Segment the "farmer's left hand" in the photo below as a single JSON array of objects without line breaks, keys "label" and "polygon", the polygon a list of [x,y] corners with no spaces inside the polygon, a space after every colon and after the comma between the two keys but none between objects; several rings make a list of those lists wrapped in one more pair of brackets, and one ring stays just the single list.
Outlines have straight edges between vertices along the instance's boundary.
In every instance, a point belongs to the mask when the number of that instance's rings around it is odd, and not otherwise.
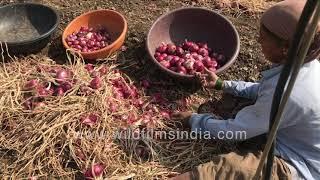
[{"label": "farmer's left hand", "polygon": [[192,114],[193,113],[189,111],[187,112],[176,112],[171,115],[171,118],[172,120],[182,124],[182,126],[187,128],[190,127],[189,122],[190,117],[191,119]]}]

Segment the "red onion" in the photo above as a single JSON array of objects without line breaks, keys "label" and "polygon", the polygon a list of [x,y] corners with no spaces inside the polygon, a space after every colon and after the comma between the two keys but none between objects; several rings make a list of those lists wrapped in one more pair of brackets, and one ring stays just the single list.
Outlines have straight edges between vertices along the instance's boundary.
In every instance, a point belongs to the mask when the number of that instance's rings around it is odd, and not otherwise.
[{"label": "red onion", "polygon": [[81,40],[83,41],[80,41],[80,45],[83,47],[87,46],[87,42],[85,40]]},{"label": "red onion", "polygon": [[161,53],[160,52],[156,52],[154,56],[156,58],[160,57],[161,55]]},{"label": "red onion", "polygon": [[90,83],[90,87],[93,89],[98,89],[102,86],[102,82],[100,77],[95,77],[95,79],[94,77]]},{"label": "red onion", "polygon": [[37,87],[39,82],[37,81],[39,80],[34,79],[29,81],[25,84],[25,89],[27,90],[31,90],[36,87]]},{"label": "red onion", "polygon": [[95,41],[89,41],[88,47],[89,46],[90,47],[94,47],[96,45]]},{"label": "red onion", "polygon": [[98,40],[95,45],[97,48],[98,46],[98,50],[101,46],[101,44]]},{"label": "red onion", "polygon": [[190,46],[192,47],[188,49],[192,52],[198,52],[199,50],[199,46],[195,44],[192,45],[194,46]]},{"label": "red onion", "polygon": [[101,76],[100,75],[100,73],[96,71],[92,71],[90,75],[90,76],[94,78],[95,77]]},{"label": "red onion", "polygon": [[87,32],[86,38],[88,39],[92,39],[93,35],[92,31],[91,33],[90,31],[88,34]]},{"label": "red onion", "polygon": [[103,38],[102,39],[102,35],[98,34],[96,37],[97,41],[100,42],[101,42]]},{"label": "red onion", "polygon": [[101,48],[103,48],[107,46],[109,44],[107,42],[103,41],[101,41]]},{"label": "red onion", "polygon": [[167,46],[167,50],[168,54],[169,54],[173,55],[175,52],[177,48],[174,44],[168,44]]},{"label": "red onion", "polygon": [[108,71],[108,68],[106,66],[102,66],[99,70],[100,74],[100,76],[106,75]]},{"label": "red onion", "polygon": [[81,43],[77,40],[74,40],[73,43],[73,45],[79,45]]},{"label": "red onion", "polygon": [[193,67],[195,61],[191,59],[186,60],[183,64],[183,65],[185,68],[190,70],[194,68]]},{"label": "red onion", "polygon": [[173,56],[175,57],[170,61],[170,66],[175,66],[180,60],[181,59],[177,56]]},{"label": "red onion", "polygon": [[101,176],[105,168],[105,167],[102,163],[98,163],[98,164],[93,165],[93,167],[92,167],[87,170],[86,171],[84,175],[87,178],[92,178],[90,179]]},{"label": "red onion", "polygon": [[189,53],[185,53],[187,54],[184,54],[183,58],[187,59],[191,58],[191,54]]},{"label": "red onion", "polygon": [[160,62],[164,60],[165,59],[162,55],[156,58],[158,62]]},{"label": "red onion", "polygon": [[178,66],[177,69],[178,73],[182,74],[186,74],[187,72],[186,68],[182,66]]},{"label": "red onion", "polygon": [[203,59],[203,63],[206,67],[210,68],[208,67],[214,67],[213,61],[212,61],[210,57],[209,58],[208,56]]},{"label": "red onion", "polygon": [[168,120],[169,118],[170,120],[170,113],[167,111],[161,111],[160,113],[163,118]]},{"label": "red onion", "polygon": [[83,47],[82,50],[82,52],[86,53],[90,51],[89,50],[87,47]]},{"label": "red onion", "polygon": [[169,68],[170,67],[170,63],[167,61],[161,61],[160,64],[166,68]]},{"label": "red onion", "polygon": [[83,48],[79,45],[75,45],[75,48],[81,51],[82,49]]},{"label": "red onion", "polygon": [[204,57],[209,55],[209,54],[208,50],[204,48],[200,48],[198,52],[200,55],[204,56]]},{"label": "red onion", "polygon": [[56,87],[54,94],[57,96],[63,96],[65,92],[64,91],[62,87],[58,87],[57,89]]},{"label": "red onion", "polygon": [[114,98],[119,99],[123,98],[124,96],[122,90],[122,89],[114,87],[113,90]]},{"label": "red onion", "polygon": [[49,93],[44,87],[40,86],[38,87],[37,88],[37,95],[41,97],[44,97],[49,95]]},{"label": "red onion", "polygon": [[96,124],[98,120],[98,116],[94,114],[89,114],[87,115],[86,115],[80,118],[82,119],[80,119],[81,123],[82,123],[86,125],[91,126]]},{"label": "red onion", "polygon": [[118,88],[122,88],[124,85],[124,84],[120,78],[113,80],[112,84],[114,84],[112,85]]},{"label": "red onion", "polygon": [[185,61],[186,60],[182,58],[181,57],[177,63],[176,61],[176,67],[181,66],[182,66],[182,65]]},{"label": "red onion", "polygon": [[56,80],[59,82],[63,82],[69,78],[69,74],[68,71],[67,71],[63,69],[59,70],[56,74]]},{"label": "red onion", "polygon": [[89,72],[92,72],[94,69],[94,65],[92,64],[86,64],[84,68]]},{"label": "red onion", "polygon": [[169,55],[164,59],[167,61],[171,61],[174,57],[175,56]]},{"label": "red onion", "polygon": [[182,47],[184,50],[188,50],[193,47],[194,43],[189,41],[186,41],[182,46]]},{"label": "red onion", "polygon": [[123,89],[123,92],[124,98],[135,97],[137,96],[137,92],[131,88],[129,87],[127,87]]},{"label": "red onion", "polygon": [[196,60],[200,60],[199,61],[203,60],[204,57],[201,55],[195,54],[194,53],[191,57]]},{"label": "red onion", "polygon": [[109,111],[112,112],[112,113],[117,111],[118,107],[118,105],[114,103],[110,103],[109,106]]},{"label": "red onion", "polygon": [[177,47],[176,54],[181,57],[183,56],[184,52],[183,48],[179,47]]},{"label": "red onion", "polygon": [[165,53],[167,50],[167,46],[166,45],[162,45],[155,50],[160,53]]},{"label": "red onion", "polygon": [[72,89],[72,84],[68,82],[64,82],[64,83],[59,86],[63,89],[64,93],[65,92],[71,89]]},{"label": "red onion", "polygon": [[194,64],[194,69],[198,72],[202,72],[204,70],[204,66],[202,62],[200,61],[196,61]]}]

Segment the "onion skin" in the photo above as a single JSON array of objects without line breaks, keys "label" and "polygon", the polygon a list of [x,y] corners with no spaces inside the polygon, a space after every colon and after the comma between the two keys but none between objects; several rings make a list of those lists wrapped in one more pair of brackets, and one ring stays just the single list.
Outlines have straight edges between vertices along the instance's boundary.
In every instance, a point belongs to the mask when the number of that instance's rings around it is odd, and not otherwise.
[{"label": "onion skin", "polygon": [[95,79],[94,77],[90,83],[90,87],[93,89],[98,89],[102,87],[102,82],[100,77],[95,77]]},{"label": "onion skin", "polygon": [[94,114],[89,114],[80,118],[81,122],[82,123],[86,125],[91,126],[92,126],[96,124],[98,120],[98,116]]}]

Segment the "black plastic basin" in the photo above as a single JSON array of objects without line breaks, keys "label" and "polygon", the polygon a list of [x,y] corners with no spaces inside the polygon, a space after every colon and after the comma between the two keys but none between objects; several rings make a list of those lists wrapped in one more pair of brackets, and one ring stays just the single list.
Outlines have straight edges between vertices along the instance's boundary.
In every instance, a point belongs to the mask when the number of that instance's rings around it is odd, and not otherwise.
[{"label": "black plastic basin", "polygon": [[59,17],[56,11],[49,7],[40,4],[28,3],[20,3],[16,4],[11,4],[1,7],[0,8],[0,42],[4,42],[8,45],[10,53],[19,54],[29,53],[33,53],[39,51],[46,46],[49,41],[52,34],[58,26],[59,22]]}]

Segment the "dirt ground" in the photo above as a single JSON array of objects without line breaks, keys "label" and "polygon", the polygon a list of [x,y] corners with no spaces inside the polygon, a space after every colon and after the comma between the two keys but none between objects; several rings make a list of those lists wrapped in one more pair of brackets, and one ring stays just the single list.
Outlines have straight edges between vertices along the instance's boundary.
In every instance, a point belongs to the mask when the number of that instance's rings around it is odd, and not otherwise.
[{"label": "dirt ground", "polygon": [[[107,1],[85,0],[78,1],[74,0],[33,0],[32,2],[42,3],[56,8],[60,14],[60,24],[58,30],[47,47],[38,54],[45,55],[58,62],[62,63],[66,61],[65,51],[61,43],[61,35],[63,30],[69,22],[77,16],[90,10],[101,9],[111,9],[116,10],[124,14],[128,21],[129,28],[125,44],[126,49],[119,53],[116,60],[127,74],[130,78],[137,81],[142,78],[146,78],[150,79],[154,82],[161,82],[159,86],[155,86],[149,91],[156,92],[162,92],[169,100],[178,100],[187,97],[192,101],[192,105],[190,109],[196,111],[200,104],[205,103],[200,109],[201,112],[213,112],[224,117],[228,117],[232,116],[238,111],[240,107],[248,103],[242,99],[238,99],[215,92],[205,92],[189,85],[181,84],[160,73],[151,63],[148,55],[145,49],[145,41],[147,32],[156,18],[164,13],[179,7],[192,6],[204,7],[215,10],[229,18],[235,25],[240,35],[241,45],[240,53],[235,63],[226,71],[220,75],[223,79],[230,80],[236,80],[255,81],[259,80],[261,71],[269,68],[269,63],[265,61],[261,54],[260,47],[256,41],[259,29],[259,18],[260,12],[251,11],[250,9],[239,4],[230,8],[228,3],[224,4],[219,1],[209,0],[113,0]],[[2,0],[0,5],[4,5],[13,2],[20,2],[22,1]]]},{"label": "dirt ground", "polygon": [[[182,94],[191,89],[189,94],[193,94],[195,100],[201,102],[195,102],[196,105],[204,102],[211,98],[215,101],[221,99],[221,94],[214,92],[208,98],[208,94],[185,85],[178,85],[169,78],[159,72],[151,63],[148,55],[145,49],[145,43],[146,35],[153,22],[162,14],[176,8],[190,6],[205,7],[219,12],[229,18],[235,25],[240,35],[241,45],[240,53],[236,62],[228,70],[221,74],[222,79],[234,80],[257,81],[262,70],[267,69],[269,64],[264,60],[261,54],[260,47],[256,41],[259,29],[259,17],[260,13],[250,9],[250,7],[244,7],[240,4],[234,7],[230,8],[230,3],[222,3],[228,1],[198,0],[131,0],[129,1],[123,0],[101,1],[89,0],[78,1],[70,0],[31,0],[30,2],[34,2],[46,4],[55,8],[60,14],[60,25],[51,42],[41,53],[49,57],[58,62],[62,63],[66,60],[65,51],[61,42],[61,35],[67,24],[77,16],[90,10],[103,9],[111,9],[116,10],[124,14],[128,21],[128,25],[129,29],[125,43],[126,50],[119,54],[117,58],[117,62],[123,65],[124,69],[131,78],[138,80],[141,78],[148,78],[155,81],[165,81],[167,86],[162,90],[166,89],[168,98],[178,99],[182,97],[171,97],[170,94],[178,94],[171,91],[182,91]],[[219,107],[213,107],[216,113],[224,114],[230,112],[230,104],[237,104],[237,102],[223,102],[219,103]],[[0,4],[4,5],[13,2],[20,2],[13,0],[3,0]],[[227,105],[227,110],[218,110]],[[259,1],[247,0],[254,4]],[[154,91],[160,91],[159,87]]]}]

